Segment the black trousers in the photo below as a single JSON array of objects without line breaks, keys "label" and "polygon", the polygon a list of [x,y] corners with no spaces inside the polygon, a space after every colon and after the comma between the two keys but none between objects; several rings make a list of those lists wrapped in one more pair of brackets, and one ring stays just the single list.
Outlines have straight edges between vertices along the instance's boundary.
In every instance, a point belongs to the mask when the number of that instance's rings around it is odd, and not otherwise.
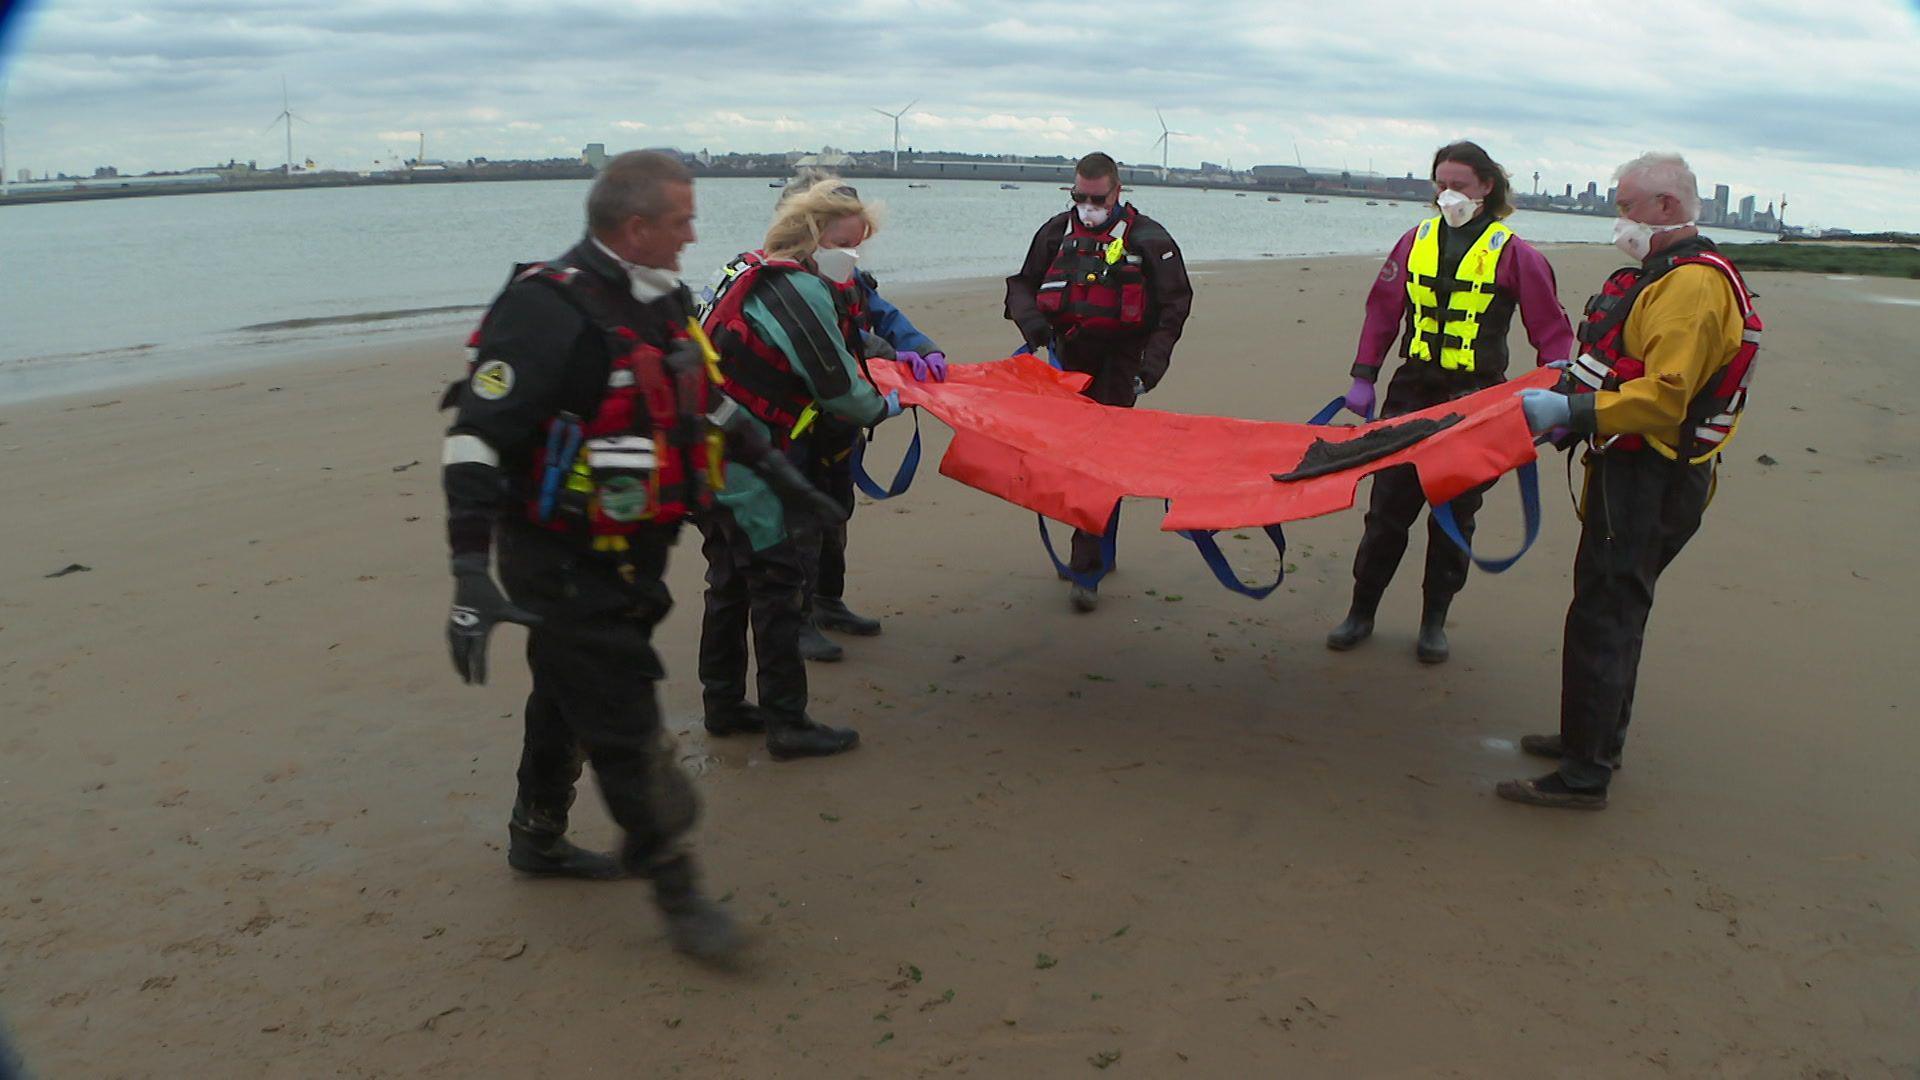
[{"label": "black trousers", "polygon": [[[1055,341],[1063,369],[1093,374],[1093,380],[1084,394],[1095,401],[1105,405],[1132,408],[1137,400],[1133,384],[1141,369],[1144,338],[1131,336],[1107,339],[1076,337]],[[1102,566],[1101,535],[1076,529],[1072,537],[1069,566],[1074,572],[1085,574],[1098,571]]]},{"label": "black trousers", "polygon": [[514,602],[546,620],[529,631],[526,653],[534,684],[526,702],[523,750],[518,772],[518,798],[538,829],[563,833],[583,763],[591,762],[611,817],[627,834],[626,855],[643,864],[666,852],[696,817],[692,790],[666,741],[655,686],[665,675],[649,637],[672,604],[662,578],[671,535],[641,536],[625,558],[631,577],[610,557],[585,551],[575,539],[513,525],[501,530],[499,562],[503,583]]},{"label": "black trousers", "polygon": [[1582,531],[1574,565],[1574,596],[1565,623],[1561,717],[1563,752],[1560,774],[1568,787],[1603,791],[1620,762],[1631,714],[1644,633],[1659,577],[1699,528],[1711,488],[1713,465],[1685,465],[1646,450],[1589,455]]},{"label": "black trousers", "polygon": [[[804,617],[811,618],[814,595],[836,600],[844,598],[846,585],[846,552],[849,538],[847,523],[814,526],[820,541],[800,551],[807,582],[803,608]],[[846,438],[810,449],[803,472],[814,485],[840,505],[851,516],[856,504],[856,490],[852,473],[852,453],[856,431]]]},{"label": "black trousers", "polygon": [[[1411,528],[1427,504],[1414,467],[1407,464],[1374,473],[1364,531],[1354,558],[1355,602],[1361,605],[1377,604],[1394,575],[1409,543]],[[1404,360],[1392,378],[1380,410],[1380,420],[1407,414],[1458,398],[1504,381],[1504,373],[1449,373],[1426,361]],[[1429,599],[1445,601],[1464,588],[1471,558],[1445,534],[1429,514],[1423,590]],[[1471,542],[1475,527],[1475,517],[1492,483],[1465,492],[1452,501],[1453,514],[1463,537]]]},{"label": "black trousers", "polygon": [[708,563],[699,662],[705,712],[711,716],[739,709],[746,704],[749,653],[748,638],[751,630],[759,706],[774,714],[776,721],[799,722],[805,718],[809,698],[806,667],[798,649],[807,582],[803,551],[820,549],[819,526],[805,515],[794,515],[788,522],[789,537],[767,550],[755,553],[746,533],[725,509],[717,509],[701,521],[702,551]]}]

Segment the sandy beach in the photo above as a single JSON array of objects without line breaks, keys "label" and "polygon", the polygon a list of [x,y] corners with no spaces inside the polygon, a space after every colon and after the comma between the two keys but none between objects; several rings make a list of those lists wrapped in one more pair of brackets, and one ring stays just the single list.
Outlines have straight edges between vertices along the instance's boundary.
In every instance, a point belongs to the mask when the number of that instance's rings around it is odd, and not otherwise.
[{"label": "sandy beach", "polygon": [[[521,881],[503,863],[526,678],[517,628],[496,636],[492,686],[460,686],[440,638],[447,598],[436,398],[462,367],[464,329],[423,341],[351,345],[270,367],[0,408],[0,849],[0,1013],[37,1075],[59,1077],[570,1076],[800,1077],[1705,1076],[1834,1078],[1920,1075],[1920,845],[1912,764],[1920,756],[1912,606],[1920,591],[1920,379],[1913,365],[1920,282],[1760,273],[1753,281],[1768,328],[1756,396],[1701,533],[1661,583],[1626,761],[1605,814],[1549,813],[1497,801],[1495,781],[1545,771],[1514,748],[1520,734],[1557,728],[1560,637],[1577,529],[1555,456],[1543,463],[1548,520],[1538,547],[1509,574],[1475,576],[1452,610],[1453,661],[1432,669],[1414,662],[1419,543],[1402,566],[1372,642],[1347,655],[1321,645],[1346,606],[1359,510],[1290,526],[1289,583],[1260,604],[1226,593],[1147,503],[1131,508],[1099,612],[1075,616],[1022,511],[924,471],[910,494],[855,517],[849,602],[887,619],[883,637],[847,640],[847,662],[812,668],[816,717],[859,727],[863,747],[845,758],[774,765],[759,743],[706,738],[694,666],[703,562],[684,537],[670,573],[678,607],[656,639],[669,671],[662,698],[707,802],[696,838],[707,879],[756,939],[748,971],[717,975],[669,953],[644,885]],[[1346,384],[1371,255],[1197,267],[1195,313],[1154,408],[1302,420]],[[998,358],[1012,342],[994,281],[892,295],[958,361]],[[1598,247],[1548,247],[1571,311],[1620,259]],[[1510,480],[1490,494],[1480,536],[1496,552],[1518,541],[1518,503]],[[614,834],[588,783],[574,817],[578,840],[607,847]],[[1271,573],[1255,542],[1222,538],[1248,577]],[[906,441],[897,423],[872,453],[890,465]]]}]

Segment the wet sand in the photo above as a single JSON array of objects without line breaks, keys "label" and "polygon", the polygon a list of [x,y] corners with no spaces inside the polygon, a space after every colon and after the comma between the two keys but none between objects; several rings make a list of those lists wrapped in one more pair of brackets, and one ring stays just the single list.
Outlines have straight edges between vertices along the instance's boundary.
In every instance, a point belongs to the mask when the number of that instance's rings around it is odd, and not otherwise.
[{"label": "wet sand", "polygon": [[[525,675],[512,627],[495,640],[493,686],[459,686],[439,638],[446,597],[434,406],[465,336],[346,349],[293,364],[0,409],[0,804],[0,1011],[43,1076],[1074,1076],[1913,1076],[1920,1064],[1920,833],[1915,830],[1913,597],[1920,594],[1914,311],[1870,297],[1920,298],[1920,282],[1763,274],[1754,280],[1770,328],[1755,402],[1700,535],[1662,582],[1627,761],[1604,814],[1563,814],[1500,803],[1493,782],[1544,770],[1512,744],[1556,724],[1560,633],[1576,526],[1551,460],[1544,537],[1513,572],[1473,578],[1453,610],[1451,663],[1417,665],[1418,539],[1365,648],[1338,656],[1320,644],[1345,607],[1359,511],[1291,526],[1288,585],[1262,604],[1227,594],[1145,503],[1134,506],[1098,613],[1073,615],[1023,512],[925,471],[909,494],[856,517],[851,603],[887,618],[884,637],[848,640],[847,662],[813,668],[817,716],[861,728],[863,748],[843,759],[774,765],[759,745],[703,735],[693,670],[702,562],[684,539],[670,575],[680,605],[657,638],[670,674],[662,697],[708,803],[696,840],[711,884],[756,937],[749,971],[714,975],[670,954],[642,885],[518,881],[502,861]],[[1155,408],[1302,419],[1343,386],[1374,257],[1202,267],[1195,315]],[[1011,341],[992,282],[894,296],[959,360],[998,357]],[[1619,261],[1609,248],[1550,249],[1570,309]],[[1499,551],[1519,536],[1513,484],[1503,482],[1482,514],[1484,543]],[[613,833],[589,786],[575,812],[577,838],[605,846]],[[1248,576],[1269,570],[1253,542],[1226,541]],[[905,442],[894,429],[873,453],[889,463]]]}]

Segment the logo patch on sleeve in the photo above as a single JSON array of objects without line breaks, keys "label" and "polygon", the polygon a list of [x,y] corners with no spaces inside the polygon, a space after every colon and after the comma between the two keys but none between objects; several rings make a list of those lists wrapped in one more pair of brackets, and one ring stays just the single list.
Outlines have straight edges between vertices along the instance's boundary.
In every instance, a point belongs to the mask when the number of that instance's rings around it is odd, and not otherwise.
[{"label": "logo patch on sleeve", "polygon": [[510,365],[500,359],[485,361],[476,369],[471,379],[471,385],[475,395],[484,400],[497,401],[511,393],[515,380],[514,372]]}]

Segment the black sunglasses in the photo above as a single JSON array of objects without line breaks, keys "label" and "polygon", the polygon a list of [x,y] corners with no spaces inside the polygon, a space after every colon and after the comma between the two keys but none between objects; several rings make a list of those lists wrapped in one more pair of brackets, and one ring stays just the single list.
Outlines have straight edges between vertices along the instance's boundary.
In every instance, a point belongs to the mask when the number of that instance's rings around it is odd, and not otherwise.
[{"label": "black sunglasses", "polygon": [[1091,202],[1103,202],[1112,195],[1112,191],[1102,194],[1096,194],[1079,191],[1070,191],[1070,197],[1073,203],[1080,204]]}]

